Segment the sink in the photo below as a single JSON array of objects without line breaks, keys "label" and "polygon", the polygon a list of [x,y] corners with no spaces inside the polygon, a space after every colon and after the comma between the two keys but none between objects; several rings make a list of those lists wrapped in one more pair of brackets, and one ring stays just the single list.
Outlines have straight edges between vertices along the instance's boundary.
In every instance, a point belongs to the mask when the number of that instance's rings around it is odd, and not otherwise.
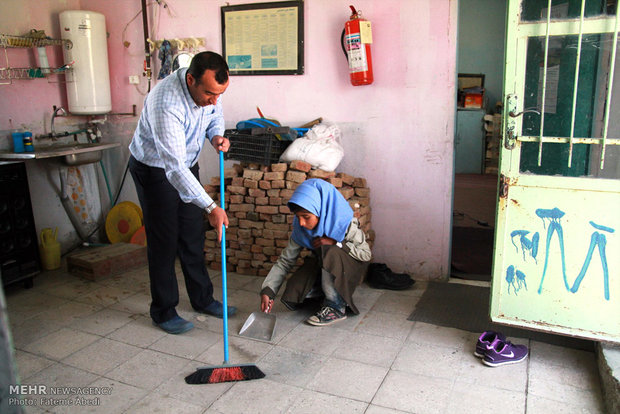
[{"label": "sink", "polygon": [[38,159],[56,158],[60,157],[62,162],[66,165],[79,165],[97,162],[102,159],[102,151],[108,149],[120,146],[120,143],[77,143],[67,143],[35,146],[35,152],[25,153],[15,153],[4,151],[0,151],[0,160],[13,160]]}]

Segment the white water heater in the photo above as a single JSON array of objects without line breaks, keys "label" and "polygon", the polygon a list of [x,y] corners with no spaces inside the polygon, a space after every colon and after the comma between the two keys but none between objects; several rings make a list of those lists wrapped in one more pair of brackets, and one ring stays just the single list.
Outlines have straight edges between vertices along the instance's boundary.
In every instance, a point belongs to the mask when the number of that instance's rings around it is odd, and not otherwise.
[{"label": "white water heater", "polygon": [[65,65],[74,62],[70,70],[66,70],[66,87],[69,112],[77,115],[104,114],[111,111],[111,100],[108,61],[107,42],[107,36],[104,15],[96,12],[79,10],[70,10],[59,13],[61,38],[72,41],[72,47],[63,49]]}]

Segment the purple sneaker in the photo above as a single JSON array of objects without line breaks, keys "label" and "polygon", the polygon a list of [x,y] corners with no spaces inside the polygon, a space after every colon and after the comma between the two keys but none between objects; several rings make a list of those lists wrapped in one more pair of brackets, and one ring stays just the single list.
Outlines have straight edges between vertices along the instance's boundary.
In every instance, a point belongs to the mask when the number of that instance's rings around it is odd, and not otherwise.
[{"label": "purple sneaker", "polygon": [[492,331],[484,331],[478,339],[474,353],[474,357],[483,358],[487,350],[492,348],[495,341],[506,341],[505,336],[501,333],[496,332]]},{"label": "purple sneaker", "polygon": [[493,367],[504,365],[517,363],[525,360],[528,355],[528,348],[524,345],[517,345],[513,344],[508,341],[494,341],[494,346],[487,350],[487,351],[482,362],[486,365]]}]

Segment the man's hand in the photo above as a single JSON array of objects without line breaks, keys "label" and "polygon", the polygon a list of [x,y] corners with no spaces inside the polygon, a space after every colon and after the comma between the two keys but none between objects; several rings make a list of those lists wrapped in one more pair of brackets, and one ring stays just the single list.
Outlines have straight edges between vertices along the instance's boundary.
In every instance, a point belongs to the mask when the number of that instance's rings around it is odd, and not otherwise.
[{"label": "man's hand", "polygon": [[209,222],[215,229],[217,233],[218,238],[218,242],[222,243],[221,242],[222,236],[222,224],[228,229],[229,221],[227,215],[224,209],[220,207],[216,207],[207,217]]},{"label": "man's hand", "polygon": [[322,236],[324,237],[315,237],[312,241],[313,248],[319,248],[323,245],[335,245],[336,243],[337,242],[333,239],[328,237]]},{"label": "man's hand", "polygon": [[230,143],[228,139],[224,137],[217,135],[216,134],[211,141],[212,146],[219,152],[220,151],[226,152],[228,151],[230,147]]},{"label": "man's hand", "polygon": [[262,296],[261,294],[261,311],[266,313],[270,313],[273,306],[274,301],[267,296],[268,295],[263,294]]}]

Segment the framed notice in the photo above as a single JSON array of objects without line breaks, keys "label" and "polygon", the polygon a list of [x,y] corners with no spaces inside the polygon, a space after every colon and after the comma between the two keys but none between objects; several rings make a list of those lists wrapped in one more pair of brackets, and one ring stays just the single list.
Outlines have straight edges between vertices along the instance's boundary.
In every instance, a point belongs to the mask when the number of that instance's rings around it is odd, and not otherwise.
[{"label": "framed notice", "polygon": [[304,73],[304,53],[303,0],[235,5],[221,7],[222,33],[222,50],[229,67],[230,75],[298,75]]}]

